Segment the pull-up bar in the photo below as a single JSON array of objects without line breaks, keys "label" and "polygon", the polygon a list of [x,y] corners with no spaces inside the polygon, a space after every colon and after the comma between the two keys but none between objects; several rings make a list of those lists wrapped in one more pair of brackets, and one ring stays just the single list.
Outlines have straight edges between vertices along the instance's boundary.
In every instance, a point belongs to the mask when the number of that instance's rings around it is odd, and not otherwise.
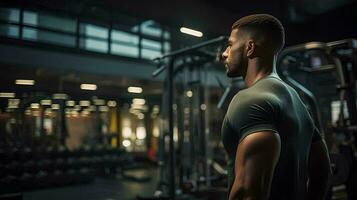
[{"label": "pull-up bar", "polygon": [[[207,46],[227,40],[227,37],[225,36],[221,36],[198,44],[188,47],[171,52],[163,55],[159,57],[153,59],[153,61],[159,61],[169,57],[175,57],[190,53],[193,51],[203,47]],[[155,77],[162,73],[166,68],[168,66],[164,65],[156,69],[152,74],[152,76]]]}]

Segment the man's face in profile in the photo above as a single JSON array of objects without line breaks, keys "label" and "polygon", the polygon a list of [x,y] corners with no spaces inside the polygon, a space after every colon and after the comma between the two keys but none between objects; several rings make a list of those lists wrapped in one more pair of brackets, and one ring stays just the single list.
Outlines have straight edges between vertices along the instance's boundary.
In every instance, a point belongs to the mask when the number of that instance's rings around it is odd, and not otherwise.
[{"label": "man's face in profile", "polygon": [[245,52],[244,47],[245,47],[243,37],[238,36],[243,34],[239,32],[239,28],[232,30],[230,36],[228,40],[228,45],[225,51],[223,52],[222,57],[224,63],[226,74],[228,77],[232,77],[243,76],[246,72],[247,64],[244,52]]}]

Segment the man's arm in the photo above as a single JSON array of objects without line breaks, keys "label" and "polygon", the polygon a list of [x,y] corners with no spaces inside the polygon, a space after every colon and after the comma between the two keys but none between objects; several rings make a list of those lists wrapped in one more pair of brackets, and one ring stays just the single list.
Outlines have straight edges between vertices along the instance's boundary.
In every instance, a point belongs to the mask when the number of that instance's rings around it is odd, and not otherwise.
[{"label": "man's arm", "polygon": [[330,161],[328,151],[325,143],[323,139],[321,139],[311,144],[308,169],[309,173],[308,190],[308,200],[321,200],[325,199],[325,197],[329,188],[329,180],[332,175]]},{"label": "man's arm", "polygon": [[268,199],[270,192],[270,187],[275,167],[279,159],[281,146],[279,135],[270,131],[260,131],[246,136],[240,143],[237,148],[235,163],[235,177],[229,196],[229,200],[263,200]]}]

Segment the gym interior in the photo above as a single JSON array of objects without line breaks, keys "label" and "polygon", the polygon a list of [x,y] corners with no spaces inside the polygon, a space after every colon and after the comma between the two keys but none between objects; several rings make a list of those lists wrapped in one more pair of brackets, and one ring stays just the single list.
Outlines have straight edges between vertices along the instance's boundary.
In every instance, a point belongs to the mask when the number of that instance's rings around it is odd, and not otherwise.
[{"label": "gym interior", "polygon": [[221,141],[221,126],[230,101],[235,94],[245,87],[242,77],[230,78],[226,76],[221,58],[233,23],[242,16],[257,13],[268,13],[278,18],[284,26],[286,37],[284,49],[280,52],[277,62],[277,72],[281,78],[298,92],[311,114],[317,127],[325,139],[329,152],[333,173],[327,200],[357,200],[357,141],[353,139],[357,132],[357,108],[356,104],[357,72],[357,2],[353,0],[293,0],[251,1],[247,0],[231,1],[194,0],[171,1],[157,0],[153,1],[75,0],[5,0],[0,3],[0,199],[45,200],[73,200],[194,199],[227,199],[227,156]]}]

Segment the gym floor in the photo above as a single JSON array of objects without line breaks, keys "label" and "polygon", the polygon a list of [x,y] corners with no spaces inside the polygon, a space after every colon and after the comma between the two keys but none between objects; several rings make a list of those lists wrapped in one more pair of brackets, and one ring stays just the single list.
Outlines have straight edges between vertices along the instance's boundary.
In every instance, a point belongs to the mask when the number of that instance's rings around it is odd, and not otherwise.
[{"label": "gym floor", "polygon": [[136,199],[136,195],[147,196],[151,196],[156,189],[157,185],[157,169],[153,168],[146,169],[134,170],[130,171],[137,176],[145,176],[150,175],[151,179],[144,183],[127,180],[118,175],[119,176],[113,177],[98,177],[92,182],[88,184],[75,185],[30,191],[28,192],[24,192],[23,197],[24,200],[49,200],[47,199],[56,200],[76,200],[80,199],[91,200],[131,200]]}]

